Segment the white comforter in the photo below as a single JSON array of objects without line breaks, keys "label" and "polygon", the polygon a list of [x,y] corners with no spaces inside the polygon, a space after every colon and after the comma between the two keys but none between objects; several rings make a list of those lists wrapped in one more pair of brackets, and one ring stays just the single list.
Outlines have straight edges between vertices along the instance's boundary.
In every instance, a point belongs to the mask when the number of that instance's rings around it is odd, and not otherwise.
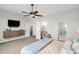
[{"label": "white comforter", "polygon": [[[79,39],[75,39],[71,40],[66,40],[65,44],[64,42],[64,47],[62,49],[61,53],[70,54],[79,54]],[[73,41],[73,42],[72,43],[72,41]]]}]

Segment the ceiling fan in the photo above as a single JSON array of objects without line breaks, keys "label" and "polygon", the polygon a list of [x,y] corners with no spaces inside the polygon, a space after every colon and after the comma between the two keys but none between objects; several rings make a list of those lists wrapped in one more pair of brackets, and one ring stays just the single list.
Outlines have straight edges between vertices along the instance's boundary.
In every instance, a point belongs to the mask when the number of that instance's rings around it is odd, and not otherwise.
[{"label": "ceiling fan", "polygon": [[42,17],[44,15],[39,15],[39,13],[38,15],[39,11],[34,11],[34,4],[31,4],[31,12],[22,11],[22,13],[26,14],[24,16],[24,17],[29,16],[33,15],[32,16],[32,18],[35,18],[35,16]]}]

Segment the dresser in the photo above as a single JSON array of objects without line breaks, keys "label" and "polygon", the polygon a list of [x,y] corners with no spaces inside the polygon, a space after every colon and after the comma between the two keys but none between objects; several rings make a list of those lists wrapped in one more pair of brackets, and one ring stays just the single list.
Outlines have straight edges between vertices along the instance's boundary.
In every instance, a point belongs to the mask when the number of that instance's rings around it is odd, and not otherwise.
[{"label": "dresser", "polygon": [[25,30],[6,30],[8,31],[3,31],[3,38],[9,38],[21,36],[25,35]]}]

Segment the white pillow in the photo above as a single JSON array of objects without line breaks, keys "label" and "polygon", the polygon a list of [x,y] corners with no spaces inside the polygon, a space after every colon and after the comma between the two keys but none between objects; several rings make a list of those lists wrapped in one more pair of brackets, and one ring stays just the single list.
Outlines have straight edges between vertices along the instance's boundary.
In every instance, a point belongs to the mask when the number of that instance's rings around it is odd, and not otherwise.
[{"label": "white pillow", "polygon": [[67,49],[71,49],[71,44],[72,44],[71,40],[67,40],[64,45],[64,48]]}]

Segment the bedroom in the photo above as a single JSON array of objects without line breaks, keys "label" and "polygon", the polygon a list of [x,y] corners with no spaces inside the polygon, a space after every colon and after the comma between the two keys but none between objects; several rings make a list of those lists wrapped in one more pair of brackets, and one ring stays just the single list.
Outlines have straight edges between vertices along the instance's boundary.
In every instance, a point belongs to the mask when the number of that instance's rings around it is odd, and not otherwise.
[{"label": "bedroom", "polygon": [[[10,50],[8,50],[9,48],[5,46],[6,44],[10,44],[14,41],[17,41],[17,39],[22,39],[23,43],[24,42],[26,38],[26,41],[22,47],[18,48],[20,49],[24,46],[27,46],[25,45],[26,43],[26,42],[32,40],[32,38],[36,40],[31,41],[29,44],[33,43],[33,42],[35,43],[37,41],[43,41],[39,38],[41,38],[41,33],[39,32],[44,31],[46,31],[47,34],[50,34],[50,38],[48,39],[52,39],[55,40],[51,42],[55,42],[51,45],[54,45],[54,51],[57,47],[58,49],[61,47],[57,46],[56,47],[55,49],[55,45],[58,43],[59,46],[59,44],[63,46],[64,48],[64,46],[64,45],[68,45],[66,44],[69,43],[70,43],[70,45],[66,46],[65,47],[68,48],[68,50],[66,50],[63,48],[62,48],[61,54],[62,53],[76,53],[72,51],[71,52],[72,48],[70,51],[71,44],[73,42],[70,40],[78,39],[79,31],[78,24],[79,26],[79,5],[77,4],[34,4],[34,11],[39,11],[38,15],[39,14],[44,16],[40,17],[35,16],[35,18],[32,18],[33,15],[27,16],[23,16],[25,15],[29,15],[27,14],[26,13],[27,12],[31,12],[31,5],[29,4],[0,4],[0,19],[1,17],[0,22],[1,20],[0,24],[0,52],[6,54],[4,53],[9,53]],[[13,31],[17,31],[18,30],[24,30],[25,34],[22,36],[7,38],[4,38],[4,33],[2,32],[6,31],[10,31],[9,32]],[[14,20],[20,21],[20,26],[18,27],[9,27],[8,25],[8,21],[9,19]],[[13,46],[12,45],[7,45],[10,46],[10,48],[12,48],[11,50],[11,53],[14,53],[14,54],[17,53],[17,51],[18,50],[14,49],[12,47],[15,46],[17,47],[16,44],[13,44]],[[30,30],[31,26],[33,26],[32,30],[33,30],[32,34],[33,36],[31,39],[30,34]],[[77,53],[79,53],[78,50],[78,48],[76,46],[77,46],[79,45],[78,43],[77,45],[73,47],[76,47],[77,49],[76,50],[74,49],[76,52]],[[44,36],[43,39],[47,39],[48,37],[49,36]],[[57,49],[54,53],[59,53]],[[46,51],[45,49],[43,52],[40,53],[45,53],[44,51]],[[26,12],[24,13],[21,12],[24,11]],[[57,42],[59,41],[62,42],[62,43]],[[1,50],[5,51],[5,52],[2,52]],[[50,48],[51,47],[50,45],[52,44],[49,44]],[[20,42],[18,45],[19,47]],[[5,50],[5,49],[8,49],[6,51]],[[21,49],[19,52],[20,54]],[[49,53],[50,55],[51,51],[50,53],[48,52],[46,52]],[[62,25],[63,29],[61,27]],[[64,32],[65,30],[66,32],[66,33]],[[15,53],[13,51],[15,50]],[[44,46],[46,47],[48,46]],[[48,48],[44,48],[46,49]],[[63,51],[64,49],[65,51]]]}]

